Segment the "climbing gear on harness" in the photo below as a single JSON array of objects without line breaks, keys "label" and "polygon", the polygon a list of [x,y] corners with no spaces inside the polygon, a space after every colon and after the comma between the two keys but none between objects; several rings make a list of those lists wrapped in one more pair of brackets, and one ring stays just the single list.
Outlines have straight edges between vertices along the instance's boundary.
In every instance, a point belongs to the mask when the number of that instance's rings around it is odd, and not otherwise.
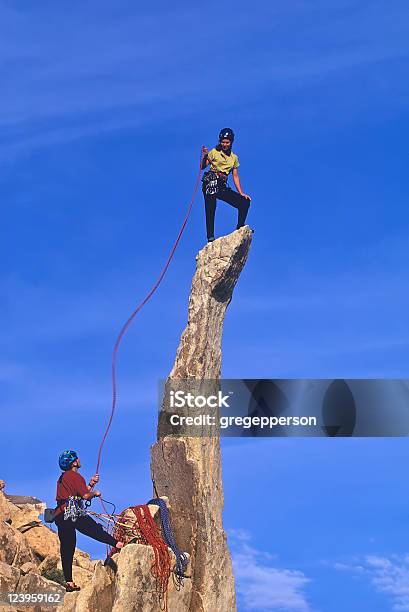
[{"label": "climbing gear on harness", "polygon": [[210,170],[203,175],[202,180],[203,185],[202,190],[205,195],[215,195],[220,192],[227,188],[227,175]]},{"label": "climbing gear on harness", "polygon": [[216,173],[212,171],[209,171],[203,174],[202,180],[203,188],[202,186],[203,192],[207,195],[215,195],[218,190],[218,177]]},{"label": "climbing gear on harness", "polygon": [[66,471],[70,468],[71,464],[78,458],[78,455],[76,451],[72,450],[66,450],[61,453],[59,457],[59,466],[61,470]]},{"label": "climbing gear on harness", "polygon": [[219,141],[221,141],[223,139],[229,139],[232,144],[234,140],[234,133],[232,129],[230,128],[224,128],[220,131],[219,136]]},{"label": "climbing gear on harness", "polygon": [[75,522],[79,517],[88,514],[84,506],[82,498],[77,496],[71,496],[66,500],[66,505],[64,511],[64,520],[68,520],[70,519]]}]

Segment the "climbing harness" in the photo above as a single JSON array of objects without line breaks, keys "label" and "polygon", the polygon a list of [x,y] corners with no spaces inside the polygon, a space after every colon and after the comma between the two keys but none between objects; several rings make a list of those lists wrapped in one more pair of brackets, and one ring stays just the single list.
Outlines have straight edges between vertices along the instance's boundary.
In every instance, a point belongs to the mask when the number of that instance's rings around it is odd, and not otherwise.
[{"label": "climbing harness", "polygon": [[203,174],[202,181],[202,185],[203,192],[207,195],[215,195],[218,190],[218,177],[216,173],[212,171],[209,171]]},{"label": "climbing harness", "polygon": [[227,188],[227,175],[226,177],[218,175],[216,171],[210,170],[203,174],[202,181],[202,190],[205,195],[215,195],[220,192]]},{"label": "climbing harness", "polygon": [[70,519],[75,522],[79,517],[87,514],[86,508],[84,502],[82,498],[77,496],[71,496],[67,499],[64,511],[64,520],[68,520]]}]

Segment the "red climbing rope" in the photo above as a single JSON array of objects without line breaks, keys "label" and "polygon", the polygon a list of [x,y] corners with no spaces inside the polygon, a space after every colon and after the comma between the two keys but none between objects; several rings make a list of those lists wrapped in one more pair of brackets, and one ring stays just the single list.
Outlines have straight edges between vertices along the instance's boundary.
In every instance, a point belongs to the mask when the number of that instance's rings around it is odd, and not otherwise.
[{"label": "red climbing rope", "polygon": [[193,204],[199,188],[203,157],[203,151],[200,158],[200,167],[194,191],[189,204],[188,210],[170,254],[155,284],[143,300],[132,313],[122,327],[117,337],[112,354],[111,372],[112,384],[112,400],[110,417],[103,437],[100,445],[96,469],[96,473],[99,472],[102,450],[110,428],[116,408],[117,396],[116,369],[117,354],[122,340],[125,334],[136,316],[158,288],[170,264],[181,237],[190,215]]},{"label": "red climbing rope", "polygon": [[[147,504],[130,507],[124,510],[121,514],[116,517],[111,516],[108,520],[114,521],[114,525],[112,529],[113,536],[117,541],[132,542],[151,546],[154,553],[154,561],[151,567],[151,572],[156,580],[156,587],[159,599],[163,605],[163,609],[167,612],[167,592],[169,580],[171,572],[171,555],[167,545],[162,536],[159,528],[152,516]],[[104,521],[104,515],[98,515],[91,513]],[[117,552],[114,547],[110,554]]]},{"label": "red climbing rope", "polygon": [[[151,546],[154,553],[154,560],[151,567],[151,572],[156,581],[156,588],[161,607],[166,612],[168,609],[168,602],[167,598],[168,584],[172,569],[172,559],[170,551],[167,544],[163,538],[160,529],[151,514],[148,504],[125,508],[120,514],[108,514],[96,513],[89,510],[86,513],[95,518],[101,523],[105,523],[108,530],[116,540],[126,543],[136,543],[144,545]],[[108,554],[109,557],[118,551],[114,546]]]},{"label": "red climbing rope", "polygon": [[157,591],[160,601],[163,603],[165,612],[167,612],[168,608],[167,594],[168,584],[171,572],[171,557],[167,545],[162,538],[159,529],[154,520],[147,505],[134,506],[132,509],[136,517],[141,535],[153,549],[155,557],[154,562],[151,567],[151,573],[155,578]]}]

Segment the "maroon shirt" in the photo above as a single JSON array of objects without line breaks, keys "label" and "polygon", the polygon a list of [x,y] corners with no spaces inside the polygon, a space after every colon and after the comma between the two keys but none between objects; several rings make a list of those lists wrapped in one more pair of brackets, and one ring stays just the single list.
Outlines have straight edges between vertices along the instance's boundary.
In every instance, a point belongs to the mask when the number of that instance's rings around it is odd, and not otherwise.
[{"label": "maroon shirt", "polygon": [[[61,475],[57,482],[56,501],[61,503],[57,506],[55,514],[57,516],[63,511],[65,504],[65,500],[72,496],[76,496],[83,497],[83,495],[89,492],[85,479],[76,471],[72,470],[68,470]],[[60,502],[64,500],[64,504]]]}]

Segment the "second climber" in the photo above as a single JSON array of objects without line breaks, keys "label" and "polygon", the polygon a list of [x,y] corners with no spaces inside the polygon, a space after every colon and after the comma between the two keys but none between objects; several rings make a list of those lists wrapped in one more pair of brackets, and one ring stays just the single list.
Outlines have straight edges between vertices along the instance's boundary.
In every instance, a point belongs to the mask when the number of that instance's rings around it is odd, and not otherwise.
[{"label": "second climber", "polygon": [[[203,158],[202,163],[202,170],[210,164],[210,170],[203,175],[202,182],[202,189],[205,202],[206,226],[208,243],[214,241],[214,225],[216,205],[216,200],[220,199],[235,207],[238,211],[238,217],[236,229],[244,226],[251,200],[250,196],[244,193],[241,187],[238,171],[239,163],[238,156],[232,152],[232,146],[234,139],[234,134],[232,128],[225,128],[220,131],[219,138],[219,144],[209,151],[205,146],[202,149]],[[227,180],[231,171],[233,179],[237,191],[235,191],[228,186]]]}]

